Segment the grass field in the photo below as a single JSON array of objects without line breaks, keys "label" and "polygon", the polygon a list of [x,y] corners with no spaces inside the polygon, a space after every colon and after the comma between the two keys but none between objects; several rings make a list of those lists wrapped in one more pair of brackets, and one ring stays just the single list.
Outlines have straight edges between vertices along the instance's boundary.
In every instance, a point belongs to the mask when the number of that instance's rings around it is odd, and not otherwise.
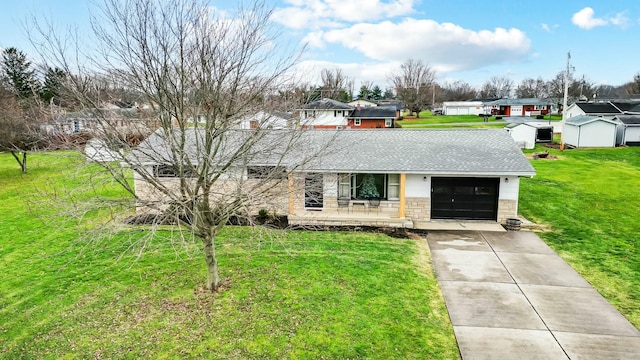
[{"label": "grass field", "polygon": [[[424,241],[392,238],[377,234],[341,232],[283,232],[228,226],[218,238],[218,253],[225,290],[215,296],[202,291],[206,270],[196,242],[175,248],[174,234],[167,230],[157,233],[144,255],[134,262],[135,253],[124,252],[143,233],[136,229],[123,230],[117,236],[85,249],[79,240],[83,225],[107,214],[91,212],[80,225],[54,207],[71,193],[80,200],[97,196],[126,197],[115,185],[107,183],[97,188],[84,190],[89,179],[98,177],[95,168],[87,167],[80,171],[74,170],[73,153],[45,153],[30,156],[30,173],[22,175],[10,154],[0,154],[0,270],[0,359],[117,358],[387,358],[456,359],[458,352],[443,300],[430,266],[429,254]],[[51,203],[42,203],[43,190],[55,196]]]},{"label": "grass field", "polygon": [[553,230],[539,235],[622,312],[636,327],[640,327],[640,223],[638,219],[640,210],[640,147],[610,149],[576,149],[563,151],[550,150],[550,154],[557,156],[559,160],[540,160],[532,162],[538,173],[533,179],[521,179],[520,202],[520,212],[526,217],[534,221],[550,225]]}]

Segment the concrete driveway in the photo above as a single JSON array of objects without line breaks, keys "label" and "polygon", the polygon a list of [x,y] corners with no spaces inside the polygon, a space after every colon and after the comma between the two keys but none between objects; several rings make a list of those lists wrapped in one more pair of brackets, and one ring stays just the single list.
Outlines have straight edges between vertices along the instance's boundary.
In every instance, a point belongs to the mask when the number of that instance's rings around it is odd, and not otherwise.
[{"label": "concrete driveway", "polygon": [[640,332],[535,234],[529,232],[432,231],[427,237],[437,277],[441,286],[462,357],[466,360],[479,359],[640,359]]}]

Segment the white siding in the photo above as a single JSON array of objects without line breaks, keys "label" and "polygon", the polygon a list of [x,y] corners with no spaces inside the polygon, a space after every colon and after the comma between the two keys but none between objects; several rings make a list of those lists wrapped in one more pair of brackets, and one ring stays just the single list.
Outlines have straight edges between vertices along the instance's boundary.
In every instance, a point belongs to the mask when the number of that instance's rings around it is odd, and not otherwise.
[{"label": "white siding", "polygon": [[348,115],[349,111],[347,110],[338,110],[338,114],[336,117],[334,110],[315,110],[315,116],[313,116],[314,110],[306,110],[307,114],[305,118],[305,111],[301,111],[300,114],[301,124],[309,126],[311,125],[316,126],[325,126],[329,125],[334,126],[346,126],[348,123],[348,117],[339,115],[341,111],[344,115]]},{"label": "white siding", "polygon": [[580,127],[576,126],[565,126],[564,143],[577,147],[615,147],[616,131],[616,125],[614,124],[603,121],[596,121],[584,124]]},{"label": "white siding", "polygon": [[408,174],[406,177],[406,184],[405,197],[419,197],[430,198],[431,181],[431,177],[426,175],[412,174]]},{"label": "white siding", "polygon": [[626,127],[625,131],[624,140],[625,143],[630,142],[640,142],[640,126],[635,126],[631,127]]},{"label": "white siding", "polygon": [[564,143],[569,145],[576,146],[577,148],[579,141],[579,136],[580,128],[577,126],[571,124],[567,124],[565,123],[563,131],[563,138],[562,138]]},{"label": "white siding", "polygon": [[581,115],[585,115],[584,111],[581,108],[574,104],[568,106],[566,110],[563,118],[566,119]]},{"label": "white siding", "polygon": [[484,112],[484,108],[482,102],[476,101],[471,102],[443,102],[443,115],[478,115]]},{"label": "white siding", "polygon": [[504,200],[518,200],[519,192],[519,177],[515,176],[509,176],[500,178],[499,193],[499,199]]}]

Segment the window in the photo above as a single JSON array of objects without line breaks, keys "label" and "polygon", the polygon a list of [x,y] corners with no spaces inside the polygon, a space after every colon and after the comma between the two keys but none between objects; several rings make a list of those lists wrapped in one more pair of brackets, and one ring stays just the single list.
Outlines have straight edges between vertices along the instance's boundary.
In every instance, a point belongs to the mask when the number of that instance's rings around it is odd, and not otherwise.
[{"label": "window", "polygon": [[354,126],[360,126],[361,124],[361,119],[359,118],[355,118],[354,121]]},{"label": "window", "polygon": [[[154,165],[153,168],[154,175],[157,177],[180,177],[180,169],[176,168],[171,165]],[[194,177],[193,172],[189,169],[183,168],[182,173],[185,178]]]},{"label": "window", "polygon": [[390,199],[398,200],[400,196],[400,178],[399,174],[389,174],[388,177],[388,199],[392,200]]},{"label": "window", "polygon": [[338,174],[338,198],[362,199],[375,198],[391,200],[398,200],[400,191],[400,178],[399,174]]},{"label": "window", "polygon": [[284,167],[280,166],[251,166],[247,168],[247,179],[282,179],[286,177],[286,171]]},{"label": "window", "polygon": [[385,127],[391,127],[392,125],[392,120],[390,119],[385,119]]},{"label": "window", "polygon": [[544,105],[534,105],[534,110],[546,110],[546,107],[548,106]]},{"label": "window", "polygon": [[338,177],[338,197],[341,198],[351,198],[351,175],[349,174],[339,174]]}]

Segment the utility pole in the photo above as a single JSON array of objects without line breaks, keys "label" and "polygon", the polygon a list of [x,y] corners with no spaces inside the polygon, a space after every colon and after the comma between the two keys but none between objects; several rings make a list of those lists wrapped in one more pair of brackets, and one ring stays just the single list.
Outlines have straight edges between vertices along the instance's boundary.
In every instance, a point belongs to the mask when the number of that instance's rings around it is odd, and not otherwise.
[{"label": "utility pole", "polygon": [[567,55],[567,60],[566,71],[564,75],[564,89],[563,108],[562,112],[563,116],[563,121],[565,120],[564,116],[567,108],[568,94],[569,82],[571,67],[570,63],[571,57],[570,52],[568,52]]},{"label": "utility pole", "polygon": [[560,150],[563,151],[564,147],[563,132],[564,134],[564,126],[566,118],[565,117],[568,104],[567,105],[568,99],[568,91],[571,66],[570,64],[571,56],[569,51],[567,54],[567,66],[566,71],[564,77],[564,96],[563,100],[562,121],[562,128],[561,137]]}]

